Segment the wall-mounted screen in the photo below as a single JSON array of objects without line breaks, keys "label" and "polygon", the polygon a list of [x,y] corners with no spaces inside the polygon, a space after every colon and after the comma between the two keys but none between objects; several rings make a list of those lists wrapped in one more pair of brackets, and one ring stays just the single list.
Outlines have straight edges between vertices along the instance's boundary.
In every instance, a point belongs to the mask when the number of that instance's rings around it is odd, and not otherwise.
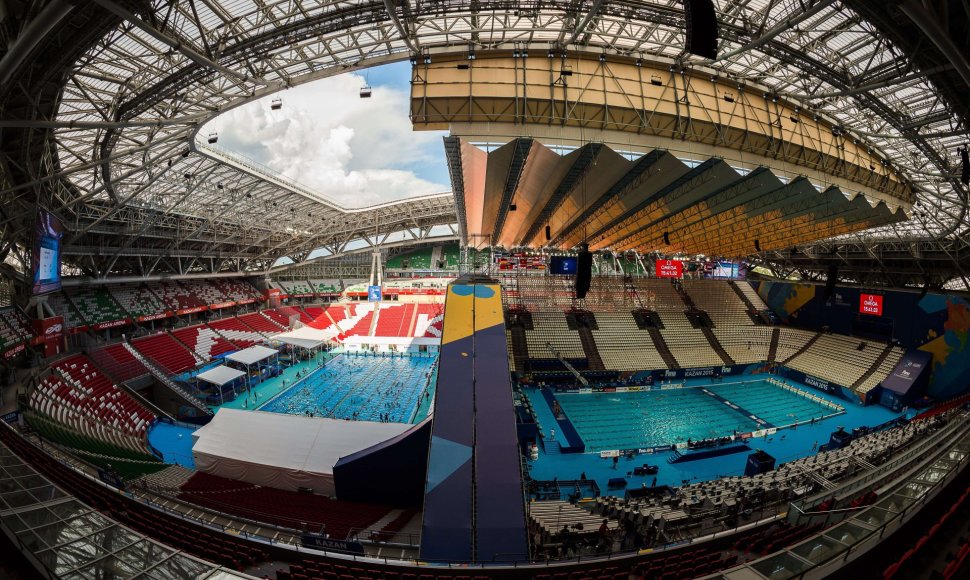
[{"label": "wall-mounted screen", "polygon": [[32,266],[33,294],[44,294],[61,289],[60,267],[61,263],[61,240],[63,236],[63,227],[60,221],[52,214],[44,210],[39,210],[35,230],[35,236],[32,254]]},{"label": "wall-mounted screen", "polygon": [[552,256],[550,263],[550,274],[567,275],[575,275],[577,272],[577,258],[574,256]]},{"label": "wall-mounted screen", "polygon": [[883,312],[883,295],[861,293],[860,296],[859,312],[863,314],[878,316],[882,316]]},{"label": "wall-mounted screen", "polygon": [[676,260],[657,260],[655,266],[656,276],[660,278],[683,278],[683,262]]}]

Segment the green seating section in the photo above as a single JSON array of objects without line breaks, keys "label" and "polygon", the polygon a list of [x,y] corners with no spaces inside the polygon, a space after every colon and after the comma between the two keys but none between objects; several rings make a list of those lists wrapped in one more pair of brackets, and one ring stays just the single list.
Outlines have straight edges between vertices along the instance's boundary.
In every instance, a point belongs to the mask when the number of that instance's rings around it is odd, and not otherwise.
[{"label": "green seating section", "polygon": [[286,290],[287,294],[304,294],[313,293],[314,291],[310,286],[308,282],[304,280],[289,280],[287,281],[279,281],[279,284]]},{"label": "green seating section", "polygon": [[25,413],[25,417],[28,423],[44,437],[49,440],[82,452],[104,456],[110,458],[119,458],[137,461],[158,462],[156,458],[149,454],[141,453],[105,442],[82,434],[58,422],[40,411],[32,409]]},{"label": "green seating section", "polygon": [[311,285],[313,286],[314,292],[323,293],[338,293],[341,291],[339,280],[310,280]]},{"label": "green seating section", "polygon": [[386,263],[386,268],[389,269],[402,270],[400,269],[413,270],[430,269],[432,265],[431,260],[433,252],[433,247],[427,247],[398,255],[388,259]]},{"label": "green seating section", "polygon": [[105,288],[90,288],[71,293],[70,297],[88,324],[94,324],[124,319],[128,316]]}]

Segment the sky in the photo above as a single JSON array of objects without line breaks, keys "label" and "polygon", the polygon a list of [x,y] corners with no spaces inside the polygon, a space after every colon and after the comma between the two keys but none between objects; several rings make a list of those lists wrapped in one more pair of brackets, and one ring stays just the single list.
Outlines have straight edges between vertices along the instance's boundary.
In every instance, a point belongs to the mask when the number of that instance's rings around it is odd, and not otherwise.
[{"label": "sky", "polygon": [[[218,146],[262,164],[348,207],[358,207],[425,194],[446,192],[451,190],[442,140],[445,132],[413,131],[409,118],[410,63],[403,62],[323,79],[284,91],[226,112],[207,124],[200,133],[204,136],[211,132],[218,132]],[[366,83],[372,87],[372,98],[361,99],[358,92]],[[271,110],[271,100],[282,98],[281,110]]]}]

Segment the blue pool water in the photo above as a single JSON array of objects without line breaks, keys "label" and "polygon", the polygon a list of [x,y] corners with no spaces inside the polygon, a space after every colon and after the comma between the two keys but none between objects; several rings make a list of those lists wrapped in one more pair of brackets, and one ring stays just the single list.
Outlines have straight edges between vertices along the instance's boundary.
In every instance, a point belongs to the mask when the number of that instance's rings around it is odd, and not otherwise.
[{"label": "blue pool water", "polygon": [[[558,394],[557,398],[563,410],[584,441],[587,451],[645,448],[672,444],[690,439],[698,440],[754,431],[769,426],[780,427],[833,414],[839,412],[809,398],[791,392],[763,380],[750,380],[745,382],[714,384],[701,388],[696,387],[614,393]],[[759,424],[751,414],[765,422]]]},{"label": "blue pool water", "polygon": [[417,420],[416,412],[433,383],[436,358],[427,356],[412,357],[404,356],[356,356],[345,354],[337,357],[315,372],[261,406],[260,411],[289,414],[311,414],[322,417],[379,421],[382,415],[387,415],[390,422],[407,423]]},{"label": "blue pool water", "polygon": [[196,468],[192,454],[192,434],[198,427],[179,424],[171,424],[159,421],[155,423],[148,434],[148,440],[150,444],[162,453],[164,462],[180,465],[192,469]]}]

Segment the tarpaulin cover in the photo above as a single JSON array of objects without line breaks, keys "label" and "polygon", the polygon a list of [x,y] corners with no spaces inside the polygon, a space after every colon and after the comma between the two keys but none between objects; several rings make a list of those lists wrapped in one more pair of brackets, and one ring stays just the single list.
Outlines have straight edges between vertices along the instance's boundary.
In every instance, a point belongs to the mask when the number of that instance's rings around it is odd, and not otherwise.
[{"label": "tarpaulin cover", "polygon": [[192,435],[197,439],[192,450],[196,468],[207,473],[269,487],[293,491],[308,487],[319,494],[334,495],[333,467],[339,459],[401,434],[412,426],[404,424],[353,421],[221,408],[210,422]]}]

